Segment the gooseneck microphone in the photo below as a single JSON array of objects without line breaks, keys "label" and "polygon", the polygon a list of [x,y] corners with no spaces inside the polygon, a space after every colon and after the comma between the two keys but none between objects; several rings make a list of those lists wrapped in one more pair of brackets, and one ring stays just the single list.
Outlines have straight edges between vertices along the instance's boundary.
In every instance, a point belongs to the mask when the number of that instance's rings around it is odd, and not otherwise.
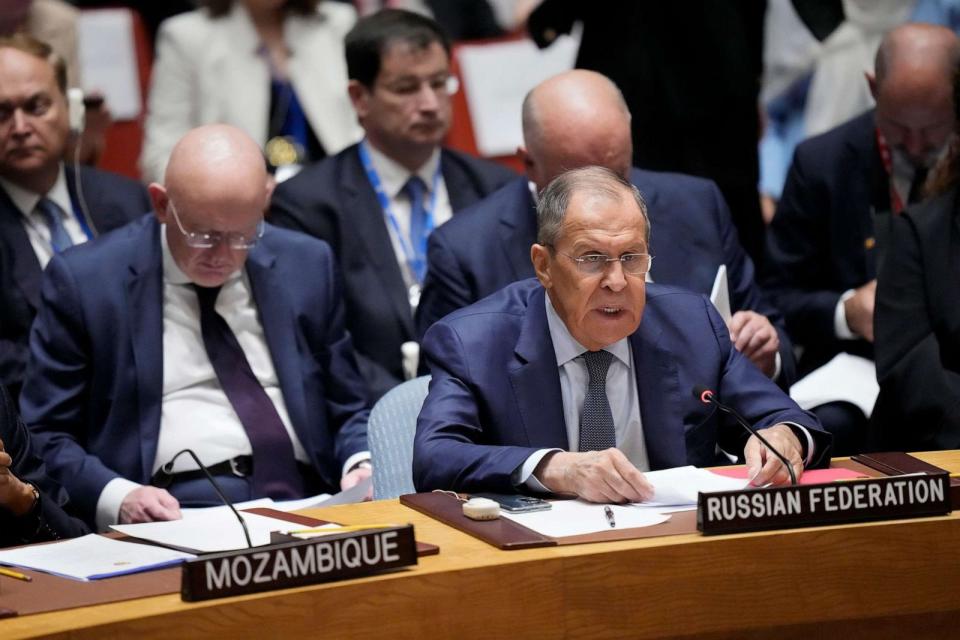
[{"label": "gooseneck microphone", "polygon": [[734,417],[741,426],[752,435],[757,437],[767,448],[771,452],[784,464],[789,474],[792,485],[797,485],[796,473],[786,457],[775,448],[734,409],[722,403],[716,399],[715,393],[704,385],[695,385],[692,390],[693,396],[705,404],[711,404],[720,410]]},{"label": "gooseneck microphone", "polygon": [[192,458],[211,484],[223,503],[230,508],[242,527],[248,548],[253,548],[252,543],[246,523],[236,510],[231,500],[229,500],[207,468],[200,460],[193,450],[189,449],[183,449],[173,456],[171,460],[164,464],[161,468],[166,474],[172,474],[174,462],[183,454],[188,454]]}]

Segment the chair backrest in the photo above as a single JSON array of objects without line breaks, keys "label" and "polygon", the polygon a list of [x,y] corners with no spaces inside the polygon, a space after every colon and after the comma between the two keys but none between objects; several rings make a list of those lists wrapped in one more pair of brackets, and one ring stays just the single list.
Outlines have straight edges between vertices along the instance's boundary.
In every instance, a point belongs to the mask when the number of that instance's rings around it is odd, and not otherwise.
[{"label": "chair backrest", "polygon": [[368,425],[368,443],[370,448],[373,466],[374,499],[396,498],[400,495],[415,492],[412,477],[412,462],[413,444],[417,417],[427,393],[430,375],[409,380],[391,390],[377,402],[370,413]]}]

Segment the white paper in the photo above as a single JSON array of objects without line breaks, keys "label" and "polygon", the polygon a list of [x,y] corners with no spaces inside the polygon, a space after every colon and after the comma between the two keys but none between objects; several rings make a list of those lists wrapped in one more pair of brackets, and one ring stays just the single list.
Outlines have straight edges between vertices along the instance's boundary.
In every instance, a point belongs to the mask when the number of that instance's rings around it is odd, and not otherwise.
[{"label": "white paper", "polygon": [[[112,525],[111,529],[133,537],[175,548],[203,553],[247,548],[247,543],[241,526],[232,512],[224,507],[217,507],[193,514],[190,517],[178,520],[125,525]],[[290,528],[290,522],[249,513],[240,512],[240,515],[246,524],[253,547],[269,544],[271,531],[281,531]]]},{"label": "white paper", "polygon": [[[254,508],[277,508],[273,500],[269,498],[262,498],[233,504],[236,510],[240,510]],[[215,511],[221,511],[230,512],[230,507],[225,506],[201,508],[181,508],[181,513],[184,518],[192,518]]]},{"label": "white paper", "polygon": [[727,272],[725,264],[721,264],[716,275],[710,296],[710,300],[715,306],[725,323],[729,324],[732,318]]},{"label": "white paper", "polygon": [[810,373],[791,387],[789,395],[802,409],[809,409],[829,402],[846,401],[859,407],[866,417],[870,417],[879,392],[875,363],[871,360],[845,353],[839,353],[828,363]]},{"label": "white paper", "polygon": [[686,466],[644,473],[646,479],[652,484],[655,490],[654,500],[636,504],[642,507],[659,507],[692,506],[697,504],[698,493],[736,490],[745,488],[748,484],[749,480],[725,477],[693,466]]},{"label": "white paper", "polygon": [[134,120],[140,115],[142,105],[138,71],[136,66],[137,58],[133,37],[133,26],[130,11],[125,9],[82,10],[78,22],[78,39],[79,59],[84,90],[100,92],[105,96],[107,105],[115,121]]},{"label": "white paper", "polygon": [[477,45],[464,45],[459,48],[458,60],[478,149],[482,156],[495,156],[512,155],[523,142],[521,119],[522,100],[530,90],[548,78],[573,68],[579,46],[579,34],[559,37],[548,49],[539,50],[531,40],[524,40]]},{"label": "white paper", "polygon": [[114,540],[94,533],[82,537],[55,543],[29,546],[0,552],[0,564],[36,570],[60,576],[84,581],[138,572],[176,564],[196,556],[190,554],[161,547]]},{"label": "white paper", "polygon": [[667,521],[671,516],[634,508],[629,505],[606,505],[577,500],[551,500],[551,510],[523,513],[509,513],[501,510],[501,516],[516,522],[540,534],[554,538],[594,533],[611,530],[603,507],[608,506],[613,510],[616,525],[615,529],[625,529],[651,526]]}]

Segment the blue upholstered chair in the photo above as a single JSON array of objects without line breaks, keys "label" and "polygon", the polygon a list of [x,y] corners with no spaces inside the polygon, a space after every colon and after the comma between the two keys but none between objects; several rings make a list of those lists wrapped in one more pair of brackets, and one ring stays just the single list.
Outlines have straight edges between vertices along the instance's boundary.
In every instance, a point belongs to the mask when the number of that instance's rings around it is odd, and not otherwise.
[{"label": "blue upholstered chair", "polygon": [[376,403],[371,412],[368,425],[368,442],[371,452],[373,467],[374,499],[394,498],[402,494],[415,492],[412,477],[412,451],[417,417],[427,393],[430,376],[422,376],[405,382],[389,391]]}]

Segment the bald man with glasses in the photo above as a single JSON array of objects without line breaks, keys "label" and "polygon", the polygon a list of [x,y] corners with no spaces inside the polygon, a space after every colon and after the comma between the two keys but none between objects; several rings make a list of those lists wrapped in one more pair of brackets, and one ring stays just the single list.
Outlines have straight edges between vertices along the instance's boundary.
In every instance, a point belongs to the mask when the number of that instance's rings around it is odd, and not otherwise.
[{"label": "bald man with glasses", "polygon": [[180,507],[217,504],[216,494],[193,461],[177,453],[191,448],[233,501],[265,497],[288,499],[348,488],[371,474],[366,441],[367,406],[364,387],[344,323],[343,305],[330,248],[321,241],[264,224],[262,215],[267,196],[265,166],[257,144],[236,128],[211,124],[191,131],[174,148],[163,183],[148,186],[155,213],[97,241],[53,258],[45,274],[37,324],[31,338],[29,371],[21,402],[24,420],[31,425],[50,474],[66,487],[84,518],[101,529],[110,524],[180,518]]}]

